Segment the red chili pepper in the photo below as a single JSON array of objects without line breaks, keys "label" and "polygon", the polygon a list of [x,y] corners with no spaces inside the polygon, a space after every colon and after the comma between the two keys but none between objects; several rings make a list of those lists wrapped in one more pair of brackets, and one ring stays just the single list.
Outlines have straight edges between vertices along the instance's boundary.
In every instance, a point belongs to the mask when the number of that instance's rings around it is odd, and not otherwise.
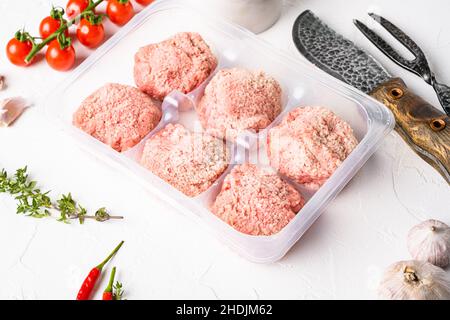
[{"label": "red chili pepper", "polygon": [[120,243],[103,262],[91,270],[90,272],[84,281],[79,291],[77,296],[77,300],[88,300],[93,290],[98,279],[105,264],[109,262],[109,261],[118,251],[122,245],[123,245],[124,241],[121,241]]},{"label": "red chili pepper", "polygon": [[103,296],[102,300],[113,300],[113,287],[114,279],[116,271],[116,267],[113,267],[110,277],[108,285],[104,292],[103,291]]},{"label": "red chili pepper", "polygon": [[111,292],[104,292],[103,295],[102,300],[114,300],[113,297],[113,293]]}]

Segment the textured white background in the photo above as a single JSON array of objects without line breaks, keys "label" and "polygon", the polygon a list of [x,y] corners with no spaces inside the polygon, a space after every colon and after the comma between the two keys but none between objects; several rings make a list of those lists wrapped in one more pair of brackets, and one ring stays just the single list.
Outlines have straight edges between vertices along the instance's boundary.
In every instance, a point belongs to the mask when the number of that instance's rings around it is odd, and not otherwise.
[{"label": "textured white background", "polygon": [[[201,227],[134,185],[132,181],[79,150],[59,132],[50,127],[40,113],[38,101],[68,74],[53,72],[43,61],[25,69],[9,65],[2,48],[0,54],[0,73],[7,77],[8,90],[0,92],[0,98],[21,94],[36,103],[13,127],[0,130],[0,166],[10,171],[27,164],[32,176],[55,195],[70,191],[89,208],[106,205],[112,212],[127,216],[124,222],[93,223],[65,225],[52,220],[37,220],[16,215],[14,201],[0,194],[0,272],[2,280],[0,299],[73,299],[85,275],[118,241],[126,240],[124,247],[113,263],[118,267],[118,277],[124,284],[128,299],[165,298],[219,298],[268,299],[289,298],[376,299],[376,285],[383,269],[392,262],[409,258],[405,242],[407,231],[415,224],[426,218],[439,218],[450,224],[450,191],[443,179],[413,153],[395,133],[389,135],[379,150],[283,260],[271,265],[258,265],[247,262],[225,247]],[[434,104],[438,103],[433,91],[420,79],[404,71],[384,57],[360,35],[352,24],[353,17],[370,23],[365,12],[372,11],[380,13],[400,26],[417,41],[428,55],[439,78],[450,84],[450,22],[448,15],[450,4],[447,0],[422,1],[378,0],[292,0],[285,2],[282,18],[275,26],[260,36],[276,46],[299,57],[291,41],[291,27],[296,16],[305,9],[312,9],[334,28],[370,51],[394,74],[402,76],[413,89]],[[62,5],[64,0],[0,0],[0,48],[22,26],[36,33],[40,19],[47,14],[52,3]],[[88,55],[88,50],[80,50],[80,57]],[[102,279],[101,288],[105,287],[106,279]]]}]

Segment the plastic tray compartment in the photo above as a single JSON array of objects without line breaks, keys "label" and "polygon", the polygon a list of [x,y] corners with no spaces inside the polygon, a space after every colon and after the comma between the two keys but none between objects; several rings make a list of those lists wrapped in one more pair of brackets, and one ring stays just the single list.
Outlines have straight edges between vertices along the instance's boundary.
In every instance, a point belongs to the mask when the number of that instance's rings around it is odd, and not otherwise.
[{"label": "plastic tray compartment", "polygon": [[[212,230],[223,241],[244,257],[254,262],[267,263],[281,259],[319,216],[325,207],[341,190],[374,152],[386,134],[392,130],[394,125],[393,117],[389,110],[369,97],[302,62],[274,49],[251,33],[237,26],[201,14],[177,0],[169,0],[155,3],[139,14],[79,66],[66,81],[56,88],[46,100],[45,113],[60,126],[82,147],[107,162],[121,169],[150,191],[185,213],[197,218]],[[280,232],[272,236],[251,236],[240,233],[213,215],[207,208],[219,190],[225,174],[231,170],[233,164],[211,188],[198,197],[189,198],[144,168],[137,162],[145,140],[170,122],[179,122],[192,130],[201,130],[193,107],[201,95],[208,80],[191,93],[184,95],[178,92],[171,93],[163,102],[163,117],[159,126],[134,148],[124,153],[119,153],[72,126],[72,116],[82,100],[99,87],[109,82],[134,85],[133,74],[134,55],[139,47],[163,40],[181,31],[195,31],[201,34],[219,58],[219,68],[240,66],[255,70],[262,70],[279,80],[283,89],[283,112],[272,125],[276,124],[290,110],[299,106],[326,106],[348,122],[354,130],[359,142],[357,147],[322,188],[313,194],[306,194],[307,203],[292,221]],[[267,130],[263,130],[259,135],[249,134],[246,143],[234,145],[233,161],[239,163],[248,158],[262,166],[267,164],[266,156],[257,157],[257,144],[264,141]]]}]

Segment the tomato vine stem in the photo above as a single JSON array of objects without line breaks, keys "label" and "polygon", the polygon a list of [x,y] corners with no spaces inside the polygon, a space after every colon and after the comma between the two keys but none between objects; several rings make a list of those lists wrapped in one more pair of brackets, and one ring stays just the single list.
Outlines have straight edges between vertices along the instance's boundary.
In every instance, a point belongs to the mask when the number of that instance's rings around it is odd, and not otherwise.
[{"label": "tomato vine stem", "polygon": [[105,0],[99,0],[95,1],[92,1],[86,9],[75,17],[68,21],[67,23],[61,24],[57,31],[56,31],[49,36],[38,44],[33,43],[33,47],[32,49],[25,59],[25,63],[29,63],[37,53],[41,50],[50,42],[58,38],[58,36],[74,24],[78,19],[82,18],[85,13],[94,9]]}]

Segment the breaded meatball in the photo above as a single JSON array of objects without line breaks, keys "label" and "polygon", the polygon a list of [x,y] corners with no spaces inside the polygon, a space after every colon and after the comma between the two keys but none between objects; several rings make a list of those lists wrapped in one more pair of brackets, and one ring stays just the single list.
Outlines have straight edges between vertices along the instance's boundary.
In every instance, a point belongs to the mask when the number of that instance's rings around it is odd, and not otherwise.
[{"label": "breaded meatball", "polygon": [[354,149],[358,143],[351,127],[343,120],[327,109],[322,107],[299,107],[290,112],[279,125],[271,129],[268,136],[268,153],[271,166],[275,168],[282,174],[312,190],[316,190],[323,185]]},{"label": "breaded meatball", "polygon": [[162,42],[146,46],[139,49],[135,56],[134,75],[136,85],[141,90],[157,100],[161,100],[173,90],[178,90],[184,93],[187,93],[193,90],[209,77],[209,76],[215,69],[217,65],[217,60],[211,50],[199,34],[195,33],[185,32],[176,34],[176,35]]},{"label": "breaded meatball", "polygon": [[109,83],[105,85],[97,90],[84,100],[73,116],[73,124],[90,135],[120,152],[124,151],[134,146],[138,143],[152,130],[156,127],[161,118],[161,111],[158,105],[148,96],[136,88],[126,85]]},{"label": "breaded meatball", "polygon": [[305,202],[301,194],[291,185],[282,179],[270,169],[264,169],[252,164],[245,164],[234,167],[230,174],[226,176],[220,192],[211,208],[211,210],[214,214],[240,232],[251,235],[260,236],[269,236],[277,233],[281,230],[295,217],[297,212],[304,206]]},{"label": "breaded meatball", "polygon": [[141,159],[141,164],[158,176],[188,196],[192,197],[196,196],[205,191],[216,181],[227,168],[229,163],[229,155],[225,144],[223,141],[204,133],[197,133],[191,132],[179,124],[168,124],[167,126],[152,137],[146,142]]},{"label": "breaded meatball", "polygon": [[197,107],[197,112],[202,125],[208,132],[218,137],[234,140],[239,134],[246,130],[258,131],[267,127],[280,114],[282,107],[282,89],[277,81],[263,72],[255,72],[245,69],[237,68],[220,70],[212,79],[205,89],[205,93]]}]

